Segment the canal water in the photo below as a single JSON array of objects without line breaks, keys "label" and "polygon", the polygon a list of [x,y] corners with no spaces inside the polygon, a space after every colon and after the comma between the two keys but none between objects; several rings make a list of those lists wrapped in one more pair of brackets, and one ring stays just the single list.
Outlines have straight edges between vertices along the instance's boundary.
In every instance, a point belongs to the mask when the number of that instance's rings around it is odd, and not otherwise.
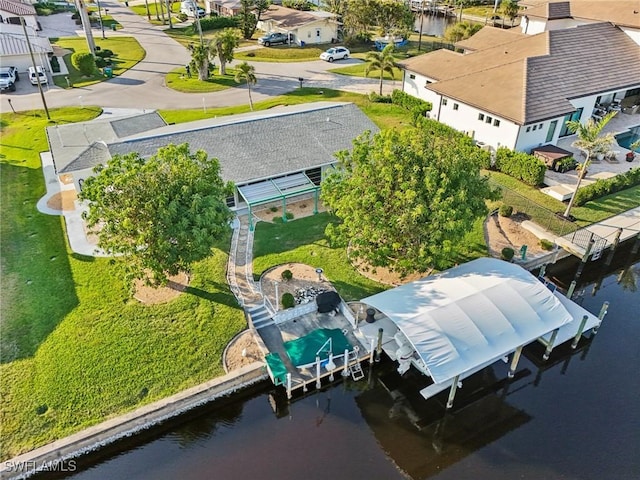
[{"label": "canal water", "polygon": [[419,33],[421,28],[423,35],[442,37],[447,27],[455,22],[455,18],[441,15],[430,15],[416,15],[414,26],[414,32]]},{"label": "canal water", "polygon": [[[607,272],[602,265],[588,265],[582,273],[577,291],[582,305],[597,314],[604,300],[610,301],[609,312],[593,341],[581,342],[576,350],[555,351],[548,363],[540,363],[541,349],[529,349],[521,360],[515,380],[505,381],[507,366],[501,362],[465,381],[456,398],[456,406],[450,414],[443,411],[446,398],[437,397],[427,402],[418,397],[413,384],[422,380],[417,377],[399,378],[390,362],[378,364],[365,380],[341,382],[288,404],[273,396],[274,389],[266,384],[228,404],[214,404],[144,435],[119,443],[108,451],[77,460],[80,470],[70,477],[75,480],[210,479],[435,479],[440,480],[501,479],[636,480],[640,477],[640,377],[636,370],[640,364],[640,263],[626,251],[614,259],[626,269]],[[569,285],[578,264],[570,259],[565,266],[546,270],[558,283]]]}]

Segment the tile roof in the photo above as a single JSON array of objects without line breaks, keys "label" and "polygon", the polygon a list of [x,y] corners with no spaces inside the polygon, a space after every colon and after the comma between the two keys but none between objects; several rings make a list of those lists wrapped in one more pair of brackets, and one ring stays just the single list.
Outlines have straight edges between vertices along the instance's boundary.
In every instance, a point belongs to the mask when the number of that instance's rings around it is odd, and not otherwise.
[{"label": "tile roof", "polygon": [[351,148],[353,139],[367,130],[377,133],[378,127],[355,105],[331,102],[320,102],[264,113],[209,120],[169,126],[108,145],[111,155],[128,153],[134,151],[146,157],[154,154],[161,147],[170,143],[176,144],[189,143],[192,150],[203,150],[220,161],[223,179],[240,184],[330,164],[336,161],[334,155],[337,151]]},{"label": "tile roof", "polygon": [[520,30],[516,28],[510,29],[505,29],[489,26],[485,26],[470,38],[460,41],[455,44],[456,48],[461,48],[468,51],[482,50],[491,47],[500,45],[511,42],[518,38],[524,38],[526,35],[520,32]]},{"label": "tile roof", "polygon": [[271,5],[268,10],[261,15],[261,21],[273,21],[281,28],[297,28],[321,20],[327,20],[331,21],[335,15],[324,12],[318,12],[302,11],[275,5]]},{"label": "tile roof", "polygon": [[636,0],[573,0],[567,1],[559,1],[541,2],[522,11],[521,15],[532,17],[542,18],[550,20],[564,18],[570,18],[588,20],[595,22],[611,22],[617,25],[635,28],[640,28],[640,3]]},{"label": "tile roof", "polygon": [[438,81],[427,86],[431,90],[520,124],[525,124],[563,115],[574,110],[568,99],[637,85],[640,78],[640,47],[618,28],[608,23],[594,23],[567,29],[549,31],[539,34],[516,39],[511,42],[464,55],[442,50],[416,57],[400,63],[407,69]]},{"label": "tile roof", "polygon": [[24,3],[18,0],[0,0],[0,10],[11,13],[18,16],[36,15],[35,7],[29,3]]}]

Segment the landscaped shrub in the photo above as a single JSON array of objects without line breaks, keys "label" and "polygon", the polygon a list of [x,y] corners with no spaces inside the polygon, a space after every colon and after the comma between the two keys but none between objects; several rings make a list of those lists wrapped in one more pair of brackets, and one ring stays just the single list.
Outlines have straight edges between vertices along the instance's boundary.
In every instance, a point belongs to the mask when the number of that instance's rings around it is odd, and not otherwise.
[{"label": "landscaped shrub", "polygon": [[[212,17],[200,19],[200,24],[202,31],[207,31],[217,29],[230,28],[234,28],[238,26],[238,17],[231,17],[215,16],[217,17]],[[195,23],[189,28],[194,34],[197,30],[197,27]]]},{"label": "landscaped shrub", "polygon": [[506,260],[507,261],[511,261],[513,258],[515,253],[513,249],[509,247],[506,247],[502,249],[501,253],[502,259]]},{"label": "landscaped shrub", "polygon": [[96,68],[96,63],[94,57],[91,53],[87,52],[77,52],[72,54],[71,59],[72,65],[78,70],[85,76],[91,76],[94,72]]},{"label": "landscaped shrub", "polygon": [[577,164],[576,160],[572,157],[568,158],[562,159],[555,164],[554,170],[561,173],[564,173],[568,171],[572,170],[576,168]]},{"label": "landscaped shrub", "polygon": [[55,73],[59,73],[61,69],[60,70],[60,65],[57,57],[56,56],[52,56],[54,57],[51,57],[50,62],[52,70]]},{"label": "landscaped shrub", "polygon": [[392,99],[391,96],[387,95],[380,95],[375,92],[370,92],[369,96],[368,96],[370,101],[374,103],[392,103]]},{"label": "landscaped shrub", "polygon": [[290,293],[287,292],[282,295],[281,300],[281,304],[284,309],[286,309],[291,308],[295,306],[295,301],[294,296]]},{"label": "landscaped shrub", "polygon": [[271,208],[270,206],[270,210],[271,212],[275,212],[279,209],[277,207],[273,206]]},{"label": "landscaped shrub", "polygon": [[548,251],[552,250],[554,247],[554,243],[546,239],[540,239],[540,242],[539,242],[542,249]]},{"label": "landscaped shrub", "polygon": [[391,96],[393,104],[400,106],[410,111],[418,113],[423,116],[428,112],[432,110],[432,105],[431,103],[415,97],[395,88]]},{"label": "landscaped shrub", "polygon": [[185,22],[188,18],[188,16],[184,13],[180,12],[177,16],[180,21],[181,22]]},{"label": "landscaped shrub", "polygon": [[538,186],[543,183],[546,170],[546,164],[540,159],[522,152],[517,152],[501,146],[496,153],[496,161],[495,166],[497,170],[519,180],[529,185]]},{"label": "landscaped shrub", "polygon": [[101,50],[103,49],[98,50],[97,46],[96,48],[96,54],[95,52],[96,57],[107,58],[109,58],[113,56],[114,55],[112,51],[113,50],[107,49]]},{"label": "landscaped shrub", "polygon": [[287,211],[285,214],[285,216],[288,220],[292,220],[294,218],[294,214],[291,212]]},{"label": "landscaped shrub", "polygon": [[575,199],[575,203],[579,206],[583,205],[591,200],[599,198],[640,184],[640,167],[636,167],[624,173],[609,179],[601,179],[592,184],[580,188],[576,194]]},{"label": "landscaped shrub", "polygon": [[287,269],[281,273],[281,277],[284,281],[288,281],[292,279],[293,277],[291,270]]},{"label": "landscaped shrub", "polygon": [[96,59],[95,57],[95,66],[98,68],[102,68],[106,67],[108,63],[106,59],[101,57],[97,57]]},{"label": "landscaped shrub", "polygon": [[499,215],[503,217],[511,217],[511,216],[513,212],[513,207],[510,205],[502,204],[499,209]]}]

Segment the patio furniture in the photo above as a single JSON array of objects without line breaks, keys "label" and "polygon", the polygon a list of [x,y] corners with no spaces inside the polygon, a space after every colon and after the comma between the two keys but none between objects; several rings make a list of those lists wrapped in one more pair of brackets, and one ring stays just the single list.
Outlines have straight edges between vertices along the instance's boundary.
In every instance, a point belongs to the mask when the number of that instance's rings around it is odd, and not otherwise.
[{"label": "patio furniture", "polygon": [[619,163],[618,156],[620,153],[620,151],[610,151],[605,154],[605,160],[609,163]]}]

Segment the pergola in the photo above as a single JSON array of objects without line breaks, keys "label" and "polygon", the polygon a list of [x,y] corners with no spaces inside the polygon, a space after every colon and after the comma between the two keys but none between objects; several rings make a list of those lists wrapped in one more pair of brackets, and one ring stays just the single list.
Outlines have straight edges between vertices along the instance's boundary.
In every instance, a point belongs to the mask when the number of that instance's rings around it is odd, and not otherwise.
[{"label": "pergola", "polygon": [[321,187],[315,183],[303,172],[293,174],[266,180],[238,187],[238,191],[247,204],[249,209],[249,226],[250,230],[254,229],[252,214],[252,207],[279,200],[282,201],[283,212],[282,216],[283,222],[287,222],[286,213],[286,199],[295,196],[310,192],[314,192],[314,214],[318,213],[318,193]]}]

